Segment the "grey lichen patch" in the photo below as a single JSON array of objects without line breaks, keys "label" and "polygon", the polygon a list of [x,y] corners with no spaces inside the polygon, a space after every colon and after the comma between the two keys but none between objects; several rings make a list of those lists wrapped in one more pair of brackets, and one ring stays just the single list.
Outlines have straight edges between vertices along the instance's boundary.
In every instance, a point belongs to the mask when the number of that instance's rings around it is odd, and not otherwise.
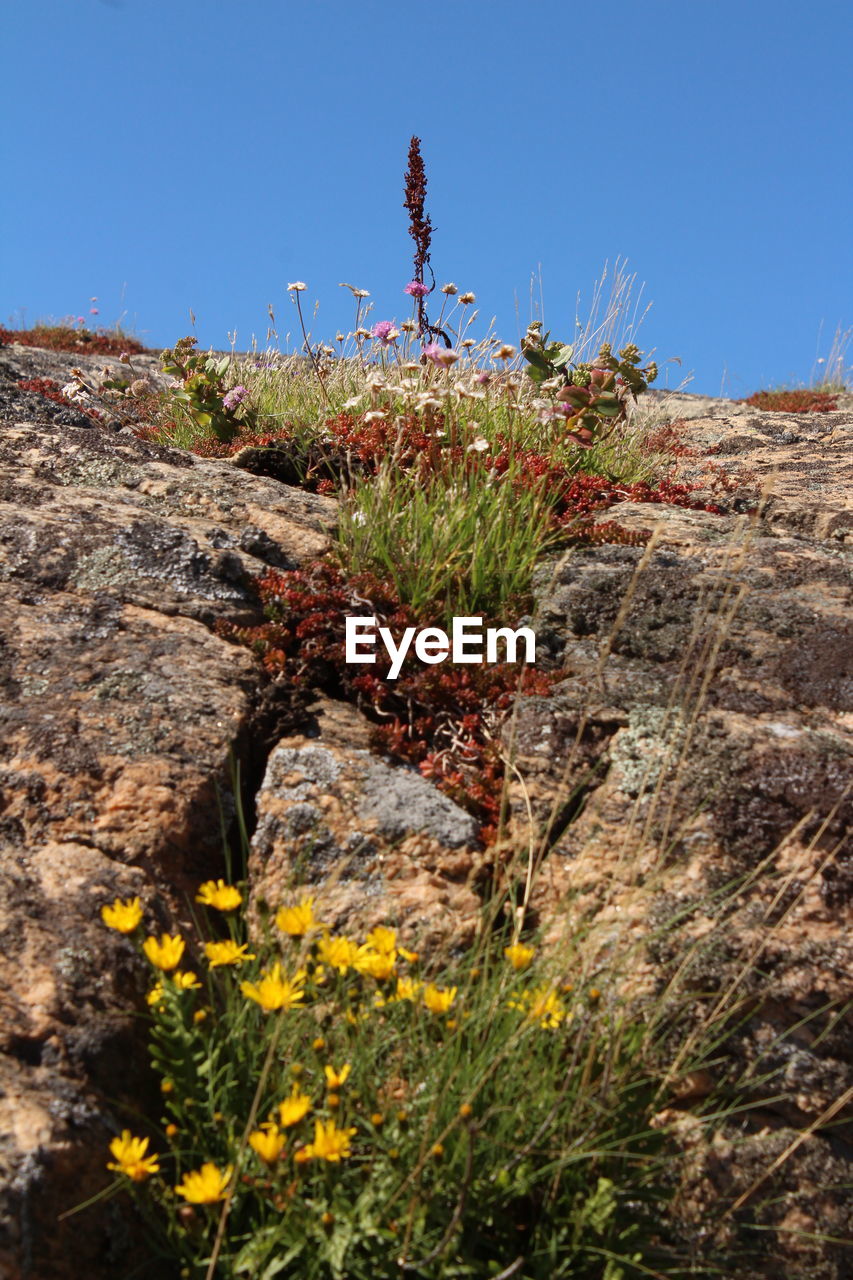
[{"label": "grey lichen patch", "polygon": [[611,747],[611,771],[621,790],[629,796],[636,797],[654,790],[663,772],[672,768],[678,759],[685,732],[682,716],[659,706],[639,704],[630,709],[628,726],[618,732]]},{"label": "grey lichen patch", "polygon": [[111,671],[98,681],[95,690],[95,697],[102,700],[125,700],[145,692],[150,682],[150,677],[148,673],[128,670]]},{"label": "grey lichen patch", "polygon": [[[308,794],[311,787],[329,788],[339,777],[342,771],[342,765],[331,751],[320,746],[310,745],[303,747],[279,747],[271,755],[268,762],[264,788],[269,789],[287,788],[288,792],[294,797]],[[295,782],[292,777],[295,773],[300,775],[303,782]]]},{"label": "grey lichen patch", "polygon": [[53,480],[59,485],[75,487],[114,488],[124,487],[130,489],[136,489],[142,481],[142,474],[139,469],[128,465],[114,457],[99,455],[68,459],[54,471]]},{"label": "grey lichen patch", "polygon": [[412,832],[423,833],[451,848],[458,848],[475,841],[478,827],[474,819],[413,771],[390,767],[377,761],[368,764],[362,784],[363,798],[358,811],[359,819],[374,821],[380,834],[391,840],[400,840]]},{"label": "grey lichen patch", "polygon": [[37,697],[45,693],[50,687],[50,681],[45,678],[33,675],[24,675],[19,682],[19,692],[21,697]]},{"label": "grey lichen patch", "polygon": [[135,578],[131,565],[121,548],[114,546],[105,546],[97,548],[80,559],[76,568],[69,578],[69,584],[79,589],[93,592],[106,590],[127,584]]}]

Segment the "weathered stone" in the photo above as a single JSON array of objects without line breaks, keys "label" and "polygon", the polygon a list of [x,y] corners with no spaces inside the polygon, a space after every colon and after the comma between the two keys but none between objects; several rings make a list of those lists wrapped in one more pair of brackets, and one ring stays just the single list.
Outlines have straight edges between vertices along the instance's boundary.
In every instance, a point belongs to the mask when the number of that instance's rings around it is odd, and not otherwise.
[{"label": "weathered stone", "polygon": [[428,953],[438,946],[471,941],[479,921],[480,901],[474,887],[483,859],[475,851],[477,826],[473,819],[409,768],[390,765],[351,743],[359,733],[359,716],[350,709],[323,702],[318,737],[296,736],[282,740],[272,753],[257,799],[257,825],[252,841],[250,868],[256,904],[272,910],[307,893],[314,895],[321,918],[337,930],[359,935],[379,923],[397,924],[406,943]]},{"label": "weathered stone", "polygon": [[[0,383],[6,393],[0,437],[0,981],[0,1275],[33,1279],[129,1274],[137,1230],[125,1196],[58,1225],[56,1217],[105,1187],[109,1140],[128,1121],[123,1105],[157,1114],[139,1010],[150,978],[132,943],[104,927],[99,908],[116,897],[141,896],[150,929],[190,929],[189,902],[200,879],[223,872],[219,806],[232,813],[231,758],[247,763],[254,752],[264,676],[250,654],[211,633],[217,619],[257,623],[263,614],[249,576],[323,551],[336,504],[127,434],[41,412],[51,401],[15,389],[15,377],[60,374],[81,358],[19,351],[0,354]],[[7,409],[22,398],[39,411],[33,423]]]},{"label": "weathered stone", "polygon": [[[735,418],[702,416],[682,424],[688,454],[681,473],[701,474],[703,448],[723,441],[722,456],[745,460],[754,479],[739,483],[753,514],[736,518],[649,504],[620,504],[606,516],[624,529],[654,532],[650,545],[579,548],[540,568],[536,628],[544,659],[566,671],[553,696],[524,699],[504,734],[524,782],[512,788],[518,838],[529,839],[528,803],[535,821],[532,843],[538,870],[528,910],[571,965],[640,1007],[652,1007],[676,973],[682,989],[694,993],[683,1016],[669,1015],[669,1061],[696,1047],[709,1020],[722,1042],[711,1085],[755,1078],[748,1135],[736,1119],[723,1126],[715,1148],[685,1142],[683,1209],[700,1257],[745,1247],[736,1227],[754,1215],[769,1228],[757,1275],[842,1277],[842,1250],[812,1241],[789,1252],[795,1214],[844,1235],[851,1226],[842,1188],[849,1179],[853,1029],[853,891],[849,839],[853,809],[853,636],[850,623],[851,573],[845,538],[850,525],[849,415],[765,415],[752,410]],[[814,1124],[847,1097],[832,1126],[770,1175],[759,1199],[699,1243],[698,1222],[747,1189],[806,1124]],[[780,1139],[770,1145],[754,1132],[763,1120]],[[818,1166],[826,1175],[819,1193],[811,1181]],[[730,1143],[731,1152],[721,1164],[719,1142]]]}]

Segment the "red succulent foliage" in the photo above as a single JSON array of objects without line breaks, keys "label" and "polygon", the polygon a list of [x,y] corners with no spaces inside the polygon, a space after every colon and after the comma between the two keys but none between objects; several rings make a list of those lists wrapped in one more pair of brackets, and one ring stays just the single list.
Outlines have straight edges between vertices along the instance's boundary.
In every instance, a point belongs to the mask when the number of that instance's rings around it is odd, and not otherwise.
[{"label": "red succulent foliage", "polygon": [[518,692],[546,694],[560,676],[506,664],[453,666],[448,662],[426,668],[409,654],[396,682],[374,673],[376,668],[348,666],[345,661],[345,616],[372,614],[399,640],[406,626],[427,624],[397,599],[391,584],[366,573],[347,579],[329,563],[319,562],[308,569],[282,572],[270,569],[256,584],[270,621],[248,629],[220,622],[218,634],[251,647],[269,673],[299,686],[319,687],[355,703],[374,722],[373,741],[379,749],[421,769],[442,790],[479,818],[483,842],[493,842],[498,830],[504,769],[497,738],[497,728]]},{"label": "red succulent foliage", "polygon": [[34,392],[49,400],[66,407],[72,408],[85,414],[96,421],[101,421],[101,415],[95,410],[75,402],[64,395],[58,383],[49,378],[31,378],[17,381],[16,386],[23,391]]},{"label": "red succulent foliage", "polygon": [[833,395],[806,389],[793,390],[759,391],[741,401],[762,410],[799,413],[812,412],[830,412],[837,409],[837,399]]},{"label": "red succulent foliage", "polygon": [[15,343],[45,349],[79,352],[85,354],[144,354],[147,350],[137,341],[128,337],[117,338],[83,329],[76,329],[70,326],[37,326],[29,330],[11,330],[0,327],[0,346]]}]

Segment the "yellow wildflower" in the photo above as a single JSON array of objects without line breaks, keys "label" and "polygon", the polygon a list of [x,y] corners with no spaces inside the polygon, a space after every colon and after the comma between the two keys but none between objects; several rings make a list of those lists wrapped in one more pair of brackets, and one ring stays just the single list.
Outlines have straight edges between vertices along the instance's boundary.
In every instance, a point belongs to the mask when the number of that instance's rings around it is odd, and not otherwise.
[{"label": "yellow wildflower", "polygon": [[384,954],[394,953],[396,949],[396,930],[385,926],[379,925],[369,932],[366,938],[366,944],[375,951]]},{"label": "yellow wildflower", "polygon": [[165,971],[169,971],[176,968],[179,964],[185,948],[185,942],[178,936],[163,933],[159,942],[155,936],[149,936],[143,944],[143,951],[151,963],[156,967]]},{"label": "yellow wildflower", "polygon": [[285,1145],[285,1140],[275,1123],[265,1123],[257,1130],[250,1134],[248,1140],[249,1144],[263,1162],[273,1164],[280,1157]]},{"label": "yellow wildflower", "polygon": [[514,970],[520,971],[528,967],[532,961],[535,954],[535,948],[520,943],[516,943],[504,949],[504,954]]},{"label": "yellow wildflower", "polygon": [[239,906],[243,900],[240,891],[235,887],[227,884],[221,879],[204,882],[200,887],[195,901],[224,912],[233,910]]},{"label": "yellow wildflower", "polygon": [[324,1072],[327,1083],[327,1088],[334,1091],[341,1087],[345,1082],[349,1076],[351,1071],[351,1064],[346,1062],[339,1073],[332,1065],[324,1065]]},{"label": "yellow wildflower", "polygon": [[278,1105],[279,1116],[281,1125],[286,1128],[297,1124],[307,1113],[311,1108],[311,1102],[309,1096],[301,1092],[297,1083],[294,1083],[289,1097]]},{"label": "yellow wildflower", "polygon": [[110,1144],[109,1149],[117,1163],[107,1162],[107,1168],[125,1175],[135,1182],[141,1182],[160,1170],[157,1155],[146,1156],[149,1139],[133,1137],[129,1130],[124,1130],[119,1138],[115,1138]]},{"label": "yellow wildflower", "polygon": [[438,1014],[447,1012],[451,1006],[457,993],[457,986],[449,989],[441,989],[431,983],[424,988],[423,995],[423,1002],[430,1012]]},{"label": "yellow wildflower", "polygon": [[162,982],[157,982],[153,988],[147,993],[146,1000],[150,1007],[156,1006],[162,1003],[164,996],[164,990]]},{"label": "yellow wildflower", "polygon": [[419,981],[406,977],[402,977],[397,980],[395,999],[400,1000],[408,1000],[414,1002],[417,998],[419,992],[423,984]]},{"label": "yellow wildflower", "polygon": [[314,896],[303,897],[298,906],[280,907],[275,916],[275,923],[281,931],[295,937],[303,936],[310,932],[324,926],[315,917],[313,911]]},{"label": "yellow wildflower", "polygon": [[200,1170],[187,1173],[180,1184],[175,1187],[175,1191],[191,1204],[211,1204],[224,1199],[233,1173],[233,1166],[229,1165],[222,1172],[211,1161],[203,1164]]},{"label": "yellow wildflower", "polygon": [[299,1163],[311,1159],[324,1159],[329,1162],[337,1162],[350,1156],[350,1139],[357,1132],[355,1128],[345,1129],[337,1129],[333,1118],[326,1122],[315,1120],[315,1139],[295,1155]]},{"label": "yellow wildflower", "polygon": [[396,951],[384,952],[377,951],[364,947],[360,947],[353,961],[353,967],[359,972],[373,977],[378,980],[388,979],[394,973],[396,962]]},{"label": "yellow wildflower", "polygon": [[283,977],[280,963],[275,963],[271,969],[262,971],[259,983],[241,982],[241,991],[247,998],[257,1002],[267,1012],[293,1008],[301,1004],[304,998],[303,985],[305,977],[305,970],[299,970],[292,979]]},{"label": "yellow wildflower", "polygon": [[117,897],[111,906],[105,905],[101,908],[101,915],[104,922],[107,926],[121,933],[130,934],[137,928],[143,918],[143,912],[139,896],[123,902]]},{"label": "yellow wildflower", "polygon": [[327,934],[320,941],[318,945],[318,952],[322,960],[330,966],[337,969],[339,973],[344,974],[353,963],[356,957],[358,949],[355,943],[345,937]]},{"label": "yellow wildflower", "polygon": [[204,944],[204,951],[211,968],[224,965],[239,965],[245,960],[255,959],[255,954],[246,953],[248,944],[239,944],[231,940],[218,941]]},{"label": "yellow wildflower", "polygon": [[194,972],[176,970],[172,975],[172,980],[177,988],[181,990],[197,989],[202,987]]},{"label": "yellow wildflower", "polygon": [[508,1007],[516,1009],[524,1013],[529,1020],[538,1021],[541,1027],[554,1030],[567,1016],[567,1012],[556,990],[544,986],[522,992],[518,998],[511,999],[508,1003]]}]

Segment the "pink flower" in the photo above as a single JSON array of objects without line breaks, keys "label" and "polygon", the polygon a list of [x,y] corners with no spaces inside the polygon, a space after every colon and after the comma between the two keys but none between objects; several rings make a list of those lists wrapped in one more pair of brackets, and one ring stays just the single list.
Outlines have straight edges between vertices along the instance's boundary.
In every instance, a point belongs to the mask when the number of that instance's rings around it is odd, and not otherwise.
[{"label": "pink flower", "polygon": [[419,281],[412,281],[405,286],[404,292],[416,298],[421,298],[425,296],[430,292],[429,288]]},{"label": "pink flower", "polygon": [[93,307],[94,308],[90,308],[89,313],[91,315],[96,315],[100,314],[98,309]]},{"label": "pink flower", "polygon": [[247,397],[249,393],[246,387],[242,385],[237,385],[228,392],[223,399],[223,407],[230,411],[236,408]]},{"label": "pink flower", "polygon": [[423,355],[438,367],[449,368],[460,358],[456,352],[437,343],[433,342],[424,347]]},{"label": "pink flower", "polygon": [[371,331],[371,335],[378,340],[384,346],[390,345],[399,335],[399,330],[396,329],[392,321],[380,321],[373,325]]}]

